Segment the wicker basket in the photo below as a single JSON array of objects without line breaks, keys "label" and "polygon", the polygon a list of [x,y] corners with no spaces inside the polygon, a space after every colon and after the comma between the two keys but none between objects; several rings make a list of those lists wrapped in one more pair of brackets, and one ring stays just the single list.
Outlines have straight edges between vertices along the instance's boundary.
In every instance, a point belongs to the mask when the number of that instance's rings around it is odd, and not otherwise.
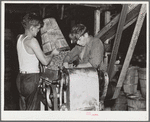
[{"label": "wicker basket", "polygon": [[144,98],[146,98],[146,68],[139,68],[138,73],[139,71],[139,79],[140,85],[141,93]]},{"label": "wicker basket", "polygon": [[141,98],[141,94],[139,90],[137,93],[137,94],[127,96],[128,100],[127,99],[128,105],[128,111],[146,111],[146,101],[142,96]]},{"label": "wicker basket", "polygon": [[137,92],[138,78],[138,67],[132,67],[128,68],[128,69],[125,80],[123,86],[124,92],[127,94],[135,94]]},{"label": "wicker basket", "polygon": [[118,97],[115,102],[116,103],[112,106],[111,110],[114,111],[127,111],[127,99],[123,91],[120,91],[120,93]]}]

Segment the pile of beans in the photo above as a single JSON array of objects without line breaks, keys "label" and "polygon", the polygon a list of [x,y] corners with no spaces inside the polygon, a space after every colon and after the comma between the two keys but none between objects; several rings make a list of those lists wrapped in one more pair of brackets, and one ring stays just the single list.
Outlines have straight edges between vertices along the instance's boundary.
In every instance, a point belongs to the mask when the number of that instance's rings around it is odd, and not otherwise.
[{"label": "pile of beans", "polygon": [[62,67],[63,61],[65,57],[70,51],[61,51],[59,55],[53,57],[52,61],[51,62],[48,66],[49,69],[55,70],[59,70],[58,66],[59,67]]}]

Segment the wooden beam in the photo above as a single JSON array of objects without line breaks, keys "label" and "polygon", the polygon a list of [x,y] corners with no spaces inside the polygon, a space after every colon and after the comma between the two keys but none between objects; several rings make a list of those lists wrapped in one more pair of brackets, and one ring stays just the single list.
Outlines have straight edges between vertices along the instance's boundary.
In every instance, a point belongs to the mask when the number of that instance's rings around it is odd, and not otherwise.
[{"label": "wooden beam", "polygon": [[123,7],[120,17],[120,18],[116,34],[114,43],[113,50],[111,56],[109,65],[107,71],[111,81],[111,77],[110,77],[114,68],[114,66],[116,59],[119,47],[122,34],[123,30],[123,26],[124,26],[127,14],[128,6],[127,4],[124,4]]},{"label": "wooden beam", "polygon": [[[134,23],[137,19],[137,17],[132,20],[127,24],[123,27],[123,31],[124,30]],[[115,36],[115,34],[108,39],[111,40],[115,37]]]},{"label": "wooden beam", "polygon": [[[101,28],[101,31],[96,35],[95,36],[99,38],[104,42],[106,39],[110,38],[115,35],[117,28],[118,23],[120,15],[119,13],[115,18],[108,23],[102,30]],[[128,8],[127,14],[128,13],[126,18],[125,23],[126,28],[122,28],[125,29],[129,26],[131,25],[127,23],[130,23],[133,19],[137,18],[138,14],[140,10],[141,4],[136,4],[130,5],[129,3]]]},{"label": "wooden beam", "polygon": [[122,86],[123,82],[125,79],[126,73],[129,66],[129,64],[131,60],[136,44],[139,36],[139,34],[141,30],[142,26],[146,13],[146,4],[143,4],[139,13],[139,14],[136,24],[131,40],[128,50],[123,66],[121,71],[119,79],[117,84],[116,89],[115,91],[112,99],[116,99],[118,96]]}]

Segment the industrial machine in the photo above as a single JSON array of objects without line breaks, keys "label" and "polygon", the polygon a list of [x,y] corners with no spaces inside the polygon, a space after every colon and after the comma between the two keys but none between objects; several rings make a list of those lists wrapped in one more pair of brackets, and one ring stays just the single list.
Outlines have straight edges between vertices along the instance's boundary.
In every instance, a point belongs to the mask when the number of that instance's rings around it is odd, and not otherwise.
[{"label": "industrial machine", "polygon": [[[67,68],[69,69],[64,68],[57,70],[53,70],[46,68],[44,68],[44,70],[41,75],[40,84],[41,92],[44,96],[45,102],[41,102],[41,110],[58,111],[98,111],[102,109],[101,107],[106,95],[109,80],[106,72],[100,73],[103,74],[103,77],[99,77],[99,74],[97,70],[93,68]],[[99,84],[102,84],[98,81],[103,80],[103,89],[100,94],[100,89]]]}]

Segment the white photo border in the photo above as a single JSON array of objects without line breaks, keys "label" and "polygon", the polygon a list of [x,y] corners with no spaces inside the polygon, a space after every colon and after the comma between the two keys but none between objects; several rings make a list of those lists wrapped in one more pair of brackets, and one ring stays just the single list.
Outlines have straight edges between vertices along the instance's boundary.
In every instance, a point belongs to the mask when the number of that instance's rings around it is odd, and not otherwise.
[{"label": "white photo border", "polygon": [[[109,121],[116,121],[114,120],[120,121],[124,120],[125,121],[147,121],[149,118],[149,99],[147,99],[147,106],[148,110],[146,111],[97,111],[90,111],[91,114],[89,115],[88,116],[87,111],[77,111],[79,112],[73,111],[48,111],[4,111],[4,66],[5,68],[4,59],[4,35],[5,11],[5,3],[17,4],[18,3],[30,3],[34,4],[41,3],[50,3],[54,4],[54,3],[58,4],[61,3],[59,4],[65,3],[63,4],[70,3],[83,3],[90,4],[88,3],[97,4],[103,4],[101,3],[110,4],[127,4],[125,3],[130,4],[147,4],[147,27],[149,27],[149,3],[144,1],[119,1],[73,1],[50,1],[52,2],[44,1],[1,1],[1,120],[4,121],[27,121],[31,120],[38,121],[43,121],[41,120],[48,121],[57,120],[57,121],[61,120],[66,121],[64,120],[76,121],[74,120],[81,121],[102,121],[100,120]],[[149,28],[147,28],[147,61],[147,67],[149,67]],[[149,68],[147,68],[147,74],[149,74]],[[149,89],[149,83],[148,81],[147,89]],[[147,75],[147,79],[149,79],[149,75]],[[147,94],[147,98],[149,98],[149,94]],[[93,114],[98,115],[96,116],[92,116]],[[148,90],[147,93],[149,93]]]}]

